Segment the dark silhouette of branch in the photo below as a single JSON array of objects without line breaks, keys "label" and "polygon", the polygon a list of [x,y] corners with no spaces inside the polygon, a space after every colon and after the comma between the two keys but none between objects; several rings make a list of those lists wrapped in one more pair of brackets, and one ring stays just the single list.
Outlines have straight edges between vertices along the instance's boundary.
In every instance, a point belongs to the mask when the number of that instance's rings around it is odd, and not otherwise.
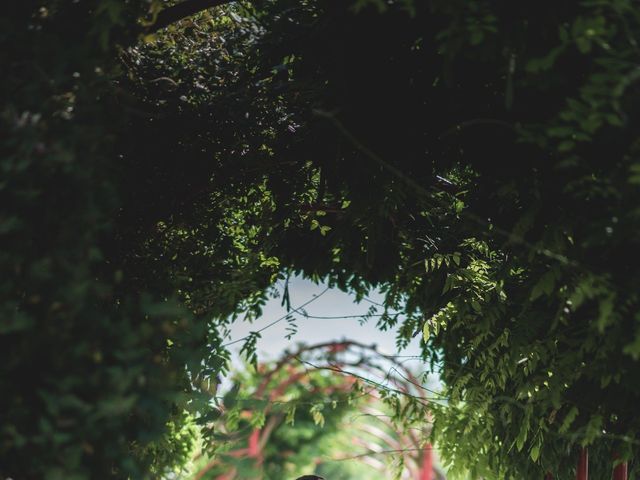
[{"label": "dark silhouette of branch", "polygon": [[230,3],[235,0],[185,0],[180,3],[162,10],[158,14],[155,22],[146,28],[146,33],[152,33],[162,29],[178,21],[193,15],[204,10],[225,4]]}]

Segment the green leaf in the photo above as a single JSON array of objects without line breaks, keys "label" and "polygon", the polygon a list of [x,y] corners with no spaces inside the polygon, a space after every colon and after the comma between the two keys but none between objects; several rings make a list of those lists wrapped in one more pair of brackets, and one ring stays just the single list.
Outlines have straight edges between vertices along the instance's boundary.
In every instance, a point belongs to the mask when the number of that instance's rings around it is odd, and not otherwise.
[{"label": "green leaf", "polygon": [[226,409],[230,409],[235,407],[237,403],[238,399],[238,395],[240,390],[240,384],[234,384],[232,388],[224,395],[223,400],[223,404]]},{"label": "green leaf", "polygon": [[199,423],[205,424],[211,422],[213,422],[219,419],[222,413],[220,409],[215,408],[211,408],[210,410],[203,415],[199,417]]},{"label": "green leaf", "polygon": [[599,313],[598,318],[596,323],[599,332],[602,333],[608,325],[612,324],[616,320],[613,314],[614,310],[615,295],[613,294],[599,301]]},{"label": "green leaf", "polygon": [[553,67],[557,59],[560,55],[565,49],[565,45],[561,45],[552,49],[548,54],[543,57],[531,59],[526,63],[525,68],[526,71],[532,73],[538,73],[549,70]]},{"label": "green leaf", "polygon": [[542,275],[538,281],[532,289],[530,296],[530,300],[534,301],[542,295],[544,294],[548,296],[553,292],[555,285],[555,276],[553,272],[549,271]]},{"label": "green leaf", "polygon": [[569,429],[577,417],[579,413],[578,407],[573,406],[569,411],[565,417],[559,429],[558,428],[559,433],[568,433]]},{"label": "green leaf", "polygon": [[475,46],[481,44],[484,38],[484,33],[482,30],[478,29],[474,29],[471,33],[469,40],[471,45]]},{"label": "green leaf", "polygon": [[423,325],[423,338],[424,342],[427,342],[429,340],[430,336],[430,329],[429,322],[425,322]]},{"label": "green leaf", "polygon": [[294,426],[295,422],[296,406],[294,405],[287,410],[285,421],[286,425]]},{"label": "green leaf", "polygon": [[579,37],[574,40],[578,49],[581,53],[586,54],[590,52],[591,48],[591,41],[587,38],[583,37]]},{"label": "green leaf", "polygon": [[531,458],[534,463],[538,460],[540,453],[540,445],[537,443],[532,446],[532,447],[530,451],[530,458]]},{"label": "green leaf", "polygon": [[557,150],[560,152],[567,152],[573,149],[576,145],[574,141],[566,140],[565,140],[558,145]]},{"label": "green leaf", "polygon": [[[640,360],[640,328],[637,328],[635,334],[633,341],[625,345],[623,349],[623,353],[631,356],[635,360]],[[640,313],[635,315],[636,321],[640,320]]]}]

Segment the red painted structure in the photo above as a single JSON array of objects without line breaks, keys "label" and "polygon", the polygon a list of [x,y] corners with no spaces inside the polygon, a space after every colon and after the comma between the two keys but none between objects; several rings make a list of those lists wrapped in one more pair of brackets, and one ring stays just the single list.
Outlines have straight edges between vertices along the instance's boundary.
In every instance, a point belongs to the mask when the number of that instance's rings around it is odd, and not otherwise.
[{"label": "red painted structure", "polygon": [[584,447],[580,452],[578,460],[578,463],[576,471],[576,480],[588,480],[588,450]]},{"label": "red painted structure", "polygon": [[[428,401],[421,383],[403,364],[392,357],[385,356],[377,351],[376,347],[353,341],[343,341],[325,343],[302,347],[295,352],[283,356],[271,369],[263,372],[263,378],[253,395],[256,398],[266,398],[271,402],[275,402],[286,393],[288,387],[295,383],[306,382],[310,368],[328,370],[345,376],[345,383],[340,387],[330,387],[335,391],[339,389],[350,390],[356,376],[343,368],[351,366],[366,371],[372,372],[380,368],[370,361],[373,355],[392,363],[397,376],[384,372],[387,378],[397,390],[409,393],[415,398],[421,398],[426,408]],[[422,440],[412,431],[400,435],[399,439],[387,438],[373,427],[372,431],[364,432],[375,436],[377,442],[382,443],[392,451],[406,450],[405,459],[410,478],[417,480],[432,480],[443,477],[435,474],[433,459],[433,446],[429,443],[423,446]],[[263,452],[271,434],[281,419],[273,416],[263,427],[253,429],[246,441],[246,447],[238,448],[226,454],[236,458],[252,458],[258,466],[264,462]],[[336,354],[349,353],[350,349],[368,353],[362,355],[362,359],[354,364],[336,358]],[[312,352],[319,352],[327,355],[324,361],[317,365],[301,361],[302,354]],[[194,476],[196,480],[204,478],[218,463],[218,459],[214,459],[198,471]],[[371,444],[363,440],[354,439],[354,443],[359,443],[371,450],[365,455],[357,456],[364,460],[370,454],[372,463],[376,450],[371,448]],[[237,470],[232,467],[225,473],[215,480],[237,480]],[[291,374],[285,380],[273,385],[273,378],[284,369]],[[377,398],[373,387],[369,393],[372,398]],[[270,412],[270,407],[266,406],[265,413]],[[391,430],[393,426],[385,423]]]},{"label": "red painted structure", "polygon": [[[622,462],[614,467],[612,480],[628,480],[628,466],[627,462]],[[619,456],[616,452],[614,455],[614,460],[618,460]]]},{"label": "red painted structure", "polygon": [[420,476],[420,480],[432,480],[433,474],[433,459],[432,446],[431,444],[427,444],[423,451],[422,462]]},{"label": "red painted structure", "polygon": [[[588,449],[584,448],[579,453],[576,471],[576,480],[588,480]],[[612,480],[628,480],[628,462],[623,462],[616,465],[613,470]],[[553,480],[553,476],[550,472],[545,475],[545,480]],[[617,454],[614,454],[613,458],[615,459],[619,458]]]}]

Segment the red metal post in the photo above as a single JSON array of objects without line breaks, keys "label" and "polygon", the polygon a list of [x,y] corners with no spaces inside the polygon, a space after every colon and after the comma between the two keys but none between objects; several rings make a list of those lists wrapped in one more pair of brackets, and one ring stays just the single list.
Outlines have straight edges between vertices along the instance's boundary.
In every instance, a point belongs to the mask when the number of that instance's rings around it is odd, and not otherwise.
[{"label": "red metal post", "polygon": [[[613,474],[613,480],[627,480],[628,476],[628,466],[627,462],[622,462],[614,467]],[[619,459],[619,455],[616,453],[614,453],[613,458],[615,460]]]},{"label": "red metal post", "polygon": [[255,428],[249,437],[248,442],[248,455],[252,457],[259,457],[260,453],[259,441],[260,435],[260,429]]},{"label": "red metal post", "polygon": [[577,468],[576,480],[588,480],[588,451],[585,447],[580,452]]},{"label": "red metal post", "polygon": [[432,480],[433,468],[433,464],[432,445],[428,443],[423,450],[421,470],[420,471],[420,480]]},{"label": "red metal post", "polygon": [[623,462],[615,467],[613,473],[613,480],[627,480],[628,476],[628,466],[627,462]]}]

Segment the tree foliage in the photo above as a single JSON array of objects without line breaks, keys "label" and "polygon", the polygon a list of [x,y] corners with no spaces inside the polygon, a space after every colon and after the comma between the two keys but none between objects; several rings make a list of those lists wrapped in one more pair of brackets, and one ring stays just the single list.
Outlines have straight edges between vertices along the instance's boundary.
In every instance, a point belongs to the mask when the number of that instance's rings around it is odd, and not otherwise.
[{"label": "tree foliage", "polygon": [[549,469],[559,478],[570,478],[578,445],[590,445],[596,471],[610,469],[612,453],[637,458],[640,337],[635,252],[638,246],[638,78],[640,13],[632,0],[584,0],[580,2],[399,1],[273,0],[207,10],[152,34],[154,18],[166,4],[112,0],[77,2],[27,1],[3,13],[0,55],[2,77],[0,217],[2,317],[0,336],[2,397],[0,401],[0,475],[22,478],[143,478],[184,461],[183,448],[156,448],[174,439],[188,412],[208,411],[208,381],[226,370],[225,331],[234,318],[258,316],[271,284],[291,271],[364,295],[375,286],[387,294],[380,329],[402,322],[399,345],[422,332],[425,358],[447,385],[447,403],[435,410],[436,436],[451,462],[486,478],[539,478]]}]

